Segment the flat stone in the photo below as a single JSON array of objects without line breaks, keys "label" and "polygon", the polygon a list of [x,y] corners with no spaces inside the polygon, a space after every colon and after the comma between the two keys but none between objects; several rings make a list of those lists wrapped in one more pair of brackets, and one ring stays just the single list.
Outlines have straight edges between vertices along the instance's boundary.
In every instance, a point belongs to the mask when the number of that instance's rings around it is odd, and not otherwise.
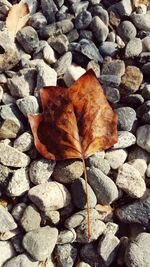
[{"label": "flat stone", "polygon": [[5,165],[7,166],[14,167],[19,167],[17,168],[26,167],[30,162],[30,158],[28,156],[14,148],[8,145],[1,143],[0,144],[0,162]]},{"label": "flat stone", "polygon": [[[71,184],[71,188],[72,200],[75,206],[79,209],[83,209],[87,208],[87,200],[86,187],[85,180],[82,178],[77,178],[79,179],[75,179],[75,181]],[[88,201],[89,208],[94,208],[96,206],[97,202],[97,200],[94,192],[90,186],[89,185],[89,184],[87,185],[88,189],[89,203]],[[78,199],[76,196],[78,191]]]},{"label": "flat stone", "polygon": [[70,66],[72,61],[72,53],[70,52],[66,52],[65,54],[58,59],[54,66],[55,71],[57,72],[57,76],[60,77],[64,75],[67,70]]},{"label": "flat stone", "polygon": [[77,257],[77,248],[73,245],[69,244],[66,244],[62,245],[57,245],[56,248],[55,252],[56,258],[56,259],[58,266],[65,267],[73,267],[76,259]]},{"label": "flat stone", "polygon": [[[51,254],[54,248],[57,241],[58,234],[58,230],[49,226],[44,226],[46,227],[42,227],[36,230],[33,230],[25,234],[24,238],[23,239],[23,245],[26,250],[31,256],[33,258],[38,261],[45,261]],[[42,247],[41,245],[42,243]]]},{"label": "flat stone", "polygon": [[20,221],[27,206],[25,203],[21,202],[17,204],[13,207],[13,208],[11,212],[12,216],[14,217],[17,222],[21,222]]},{"label": "flat stone", "polygon": [[112,149],[114,150],[110,150],[106,151],[105,157],[108,161],[110,165],[111,168],[115,170],[119,168],[121,166],[122,166],[126,159],[128,154],[127,155],[127,151],[124,149]]},{"label": "flat stone", "polygon": [[149,266],[150,258],[149,252],[150,240],[150,234],[148,233],[143,232],[138,235],[133,239],[129,242],[128,246],[125,253],[125,261],[128,267],[135,267],[133,266],[140,267],[147,267]]},{"label": "flat stone", "polygon": [[0,233],[4,233],[8,231],[13,230],[17,228],[17,225],[14,220],[12,216],[7,210],[8,209],[4,208],[1,204],[0,207]]},{"label": "flat stone", "polygon": [[39,11],[39,12],[33,14],[29,19],[28,24],[33,27],[33,28],[38,30],[39,29],[47,25],[47,21],[45,17],[42,12]]},{"label": "flat stone", "polygon": [[27,255],[23,253],[24,254],[21,254],[17,256],[12,258],[6,262],[3,266],[4,267],[13,267],[11,266],[17,267],[21,266],[22,267],[28,266],[29,267],[38,267],[39,263],[38,261],[34,261],[32,258]]},{"label": "flat stone", "polygon": [[150,31],[150,27],[149,23],[150,17],[150,13],[147,12],[146,14],[138,14],[134,13],[131,15],[131,19],[137,29],[146,31]]},{"label": "flat stone", "polygon": [[119,25],[117,29],[117,31],[119,35],[125,43],[132,39],[136,37],[137,31],[133,23],[127,20],[123,21],[122,21]]},{"label": "flat stone", "polygon": [[5,262],[8,261],[8,260],[16,255],[15,251],[12,244],[11,245],[11,241],[0,241],[0,252],[1,250],[0,265],[1,267],[4,266]]},{"label": "flat stone", "polygon": [[74,229],[68,229],[70,230],[66,230],[60,231],[58,236],[57,243],[57,244],[61,245],[59,244],[63,245],[61,244],[73,243],[76,239],[76,233]]},{"label": "flat stone", "polygon": [[102,70],[102,74],[105,75],[117,75],[121,77],[123,74],[124,76],[125,70],[125,64],[123,60],[117,60],[119,59],[112,60],[111,58],[107,58],[107,62],[106,59],[103,64]]},{"label": "flat stone", "polygon": [[101,19],[97,16],[95,16],[95,18],[94,16],[90,25],[90,27],[93,32],[95,37],[98,42],[104,42],[106,40],[108,33],[109,32],[107,27]]},{"label": "flat stone", "polygon": [[63,34],[61,34],[57,36],[53,36],[49,37],[48,41],[47,41],[50,46],[59,54],[62,55],[66,52],[68,51],[68,47],[69,43],[67,36]]},{"label": "flat stone", "polygon": [[38,35],[34,28],[30,26],[25,26],[27,27],[24,27],[20,30],[17,32],[16,38],[20,45],[22,46],[26,53],[30,54],[30,53],[34,52],[37,47],[38,47],[39,41]]},{"label": "flat stone", "polygon": [[126,69],[125,74],[122,76],[121,85],[123,88],[124,89],[124,93],[135,93],[139,88],[141,84],[143,79],[143,75],[139,68],[138,68],[134,66],[128,66]]},{"label": "flat stone", "polygon": [[30,114],[34,114],[39,113],[39,105],[37,100],[35,96],[28,96],[17,100],[16,103],[18,107],[25,117],[27,117],[29,113]]},{"label": "flat stone", "polygon": [[150,125],[146,124],[148,125],[144,125],[138,128],[136,133],[137,139],[137,144],[142,148],[148,152],[150,152]]},{"label": "flat stone", "polygon": [[118,142],[112,147],[115,149],[126,148],[131,146],[136,143],[136,138],[131,132],[125,131],[119,131],[118,134]]},{"label": "flat stone", "polygon": [[125,58],[135,58],[133,57],[139,56],[142,51],[143,48],[141,39],[139,38],[134,38],[130,40],[127,44],[125,50]]},{"label": "flat stone", "polygon": [[8,195],[13,197],[14,196],[20,196],[26,193],[30,188],[30,184],[28,174],[26,169],[25,168],[21,168],[17,170],[13,173],[13,174],[10,181],[9,182],[7,188],[7,193]]},{"label": "flat stone", "polygon": [[[88,182],[92,188],[96,195],[98,203],[105,205],[107,205],[111,203],[116,199],[118,198],[118,190],[114,182],[100,170],[94,167],[87,168]],[[91,178],[94,177],[94,179]]]},{"label": "flat stone", "polygon": [[53,175],[54,179],[58,182],[63,183],[65,184],[70,183],[75,180],[79,178],[80,178],[83,173],[83,165],[82,161],[76,160],[64,160],[66,161],[61,161],[57,162],[54,170]]},{"label": "flat stone", "polygon": [[55,164],[56,164],[55,161],[51,161],[43,158],[33,161],[30,165],[29,170],[30,181],[31,179],[32,183],[36,185],[44,183],[51,180],[50,178],[54,170]]},{"label": "flat stone", "polygon": [[119,168],[117,177],[116,182],[117,186],[127,193],[130,196],[134,198],[141,198],[144,194],[146,190],[146,185],[144,180],[139,171],[136,169],[131,165],[127,163],[125,163]]},{"label": "flat stone", "polygon": [[75,21],[75,28],[80,30],[85,29],[89,26],[92,20],[92,17],[90,12],[85,10],[82,11],[76,16]]},{"label": "flat stone", "polygon": [[136,120],[136,113],[134,109],[130,107],[121,107],[114,110],[117,112],[118,116],[118,130],[121,131],[131,131],[133,127],[134,123]]},{"label": "flat stone", "polygon": [[41,0],[41,6],[42,12],[45,16],[49,24],[50,23],[51,23],[55,21],[55,15],[58,10],[58,9],[54,1],[52,0]]},{"label": "flat stone", "polygon": [[29,150],[33,145],[33,138],[32,134],[28,132],[24,132],[24,133],[19,136],[19,137],[15,139],[13,146],[16,149],[22,152],[25,152]]},{"label": "flat stone", "polygon": [[71,64],[68,68],[64,74],[63,79],[65,83],[68,86],[66,87],[70,87],[73,83],[76,80],[86,72],[85,69],[75,64]]},{"label": "flat stone", "polygon": [[27,206],[20,221],[21,225],[26,232],[27,232],[38,229],[40,226],[41,221],[41,217],[39,213],[36,208],[32,205],[28,205],[30,206]]},{"label": "flat stone", "polygon": [[44,211],[49,210],[57,210],[67,206],[68,205],[69,205],[71,199],[70,194],[69,192],[65,186],[59,183],[55,182],[47,182],[33,187],[29,190],[28,195],[29,198],[39,209]]}]

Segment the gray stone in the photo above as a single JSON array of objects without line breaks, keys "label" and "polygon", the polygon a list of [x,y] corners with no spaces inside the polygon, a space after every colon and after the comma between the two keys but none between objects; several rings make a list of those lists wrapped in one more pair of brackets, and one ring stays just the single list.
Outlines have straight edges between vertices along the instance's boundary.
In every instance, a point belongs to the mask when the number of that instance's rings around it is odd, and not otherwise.
[{"label": "gray stone", "polygon": [[33,135],[32,137],[31,133],[27,132],[24,132],[24,133],[19,136],[19,137],[15,139],[13,146],[16,149],[22,152],[25,152],[29,150],[33,145]]},{"label": "gray stone", "polygon": [[34,28],[30,26],[25,26],[27,27],[24,27],[20,30],[17,32],[16,38],[20,45],[24,48],[25,52],[29,54],[35,51],[35,50],[38,46],[39,42],[38,34],[37,33],[34,29]]},{"label": "gray stone", "polygon": [[150,52],[150,36],[146,36],[146,37],[142,39],[142,43],[143,45],[144,51],[149,52]]},{"label": "gray stone", "polygon": [[82,40],[81,39],[79,43],[80,45],[80,50],[82,54],[86,56],[90,59],[92,59],[101,63],[103,62],[103,59],[99,52],[98,48],[96,46],[91,40],[83,39]]},{"label": "gray stone", "polygon": [[142,148],[148,152],[150,152],[150,125],[144,125],[142,126],[137,129],[137,134],[136,132],[137,138],[137,144]]},{"label": "gray stone", "polygon": [[142,42],[140,38],[134,38],[130,40],[127,44],[125,50],[125,58],[132,58],[138,56],[139,56],[139,55],[142,51]]},{"label": "gray stone", "polygon": [[63,79],[65,83],[68,86],[66,87],[70,87],[73,83],[75,81],[86,72],[85,69],[77,65],[73,64],[71,64],[66,71],[63,77]]},{"label": "gray stone", "polygon": [[8,209],[4,208],[1,204],[0,207],[0,233],[4,233],[8,231],[13,230],[17,228],[17,225],[14,220],[12,216],[7,210]]},{"label": "gray stone", "polygon": [[49,210],[56,210],[65,207],[70,204],[71,198],[70,194],[66,187],[63,185],[59,183],[55,182],[47,182],[33,187],[29,190],[28,195],[29,198],[39,209],[44,211]]},{"label": "gray stone", "polygon": [[108,174],[110,170],[110,166],[108,160],[106,159],[104,159],[100,157],[94,155],[88,158],[88,165],[92,167],[93,166],[99,169],[105,174],[107,175]]},{"label": "gray stone", "polygon": [[20,254],[20,253],[24,253],[25,250],[24,249],[22,245],[23,234],[19,234],[15,236],[11,239],[11,243],[12,242],[14,249],[15,247],[15,251]]},{"label": "gray stone", "polygon": [[7,187],[11,172],[12,172],[9,168],[1,164],[0,165],[0,190],[6,189],[6,187]]},{"label": "gray stone", "polygon": [[125,72],[125,64],[123,60],[113,60],[110,58],[106,58],[108,59],[104,61],[102,69],[102,74],[105,75],[117,75],[121,77]]},{"label": "gray stone", "polygon": [[77,248],[74,246],[70,244],[65,244],[63,245],[57,245],[55,250],[56,260],[58,264],[58,266],[65,267],[73,267],[76,259],[77,257]]},{"label": "gray stone", "polygon": [[83,165],[82,161],[76,160],[66,160],[64,161],[58,161],[56,164],[53,174],[54,179],[58,182],[66,184],[66,183],[70,183],[76,179],[80,178],[83,173]]},{"label": "gray stone", "polygon": [[76,29],[83,30],[81,29],[86,29],[90,24],[92,20],[92,17],[90,12],[85,10],[82,11],[76,16],[75,21],[75,25]]},{"label": "gray stone", "polygon": [[28,96],[17,100],[16,103],[18,107],[25,117],[27,117],[29,113],[34,114],[39,113],[39,105],[37,100],[35,96]]},{"label": "gray stone", "polygon": [[17,256],[12,258],[6,262],[3,266],[4,267],[13,267],[11,266],[18,267],[38,267],[39,263],[38,261],[34,261],[32,258],[25,254],[21,254]]},{"label": "gray stone", "polygon": [[0,265],[1,267],[4,266],[5,262],[8,261],[8,260],[16,255],[15,251],[12,244],[11,245],[11,241],[0,241],[0,252],[1,250]]},{"label": "gray stone", "polygon": [[99,50],[103,57],[104,55],[104,57],[107,56],[114,57],[116,54],[118,50],[117,45],[116,43],[112,42],[104,41],[106,42],[104,42],[100,45]]},{"label": "gray stone", "polygon": [[131,146],[136,143],[136,137],[131,133],[127,131],[119,131],[118,134],[118,142],[112,147],[115,149],[126,148]]},{"label": "gray stone", "polygon": [[46,220],[50,221],[53,225],[57,225],[59,223],[60,219],[60,212],[58,211],[48,210],[44,212],[44,216],[46,217]]},{"label": "gray stone", "polygon": [[[87,200],[86,187],[85,180],[82,178],[78,178],[71,184],[71,188],[72,200],[75,206],[79,209],[83,209],[87,208]],[[95,194],[92,189],[89,185],[88,183],[87,185],[88,189],[88,195],[89,199],[88,204],[89,208],[94,208],[96,206],[97,202],[97,200]],[[78,199],[77,196],[77,191],[78,193]]]},{"label": "gray stone", "polygon": [[28,156],[14,148],[6,144],[0,143],[0,162],[5,165],[7,166],[14,167],[26,167],[30,162],[30,158]]},{"label": "gray stone", "polygon": [[82,260],[89,264],[89,265],[85,266],[88,267],[103,266],[102,263],[102,261],[97,251],[97,245],[93,242],[94,243],[85,244],[85,245],[81,247],[80,254],[80,256],[81,260]]},{"label": "gray stone", "polygon": [[105,86],[104,85],[103,89],[107,99],[110,103],[114,103],[114,104],[118,102],[119,102],[120,98],[120,93],[118,89],[113,87]]},{"label": "gray stone", "polygon": [[125,43],[126,42],[127,42],[132,39],[136,37],[137,31],[135,27],[132,22],[128,21],[124,21],[120,23],[117,29],[117,31],[119,35]]},{"label": "gray stone", "polygon": [[[105,205],[107,205],[111,203],[116,199],[118,198],[118,191],[116,186],[114,182],[100,170],[94,167],[92,167],[87,169],[88,181],[96,195],[98,203]],[[94,176],[94,180],[93,178]]]},{"label": "gray stone", "polygon": [[142,105],[144,103],[144,99],[141,94],[131,94],[129,95],[123,96],[122,98],[122,102],[129,106],[133,107],[135,109]]},{"label": "gray stone", "polygon": [[32,205],[28,205],[30,206],[27,206],[20,221],[21,225],[26,232],[27,232],[38,229],[40,226],[41,221],[41,217],[39,213],[36,208]]},{"label": "gray stone", "polygon": [[60,245],[61,244],[73,243],[76,239],[76,233],[74,229],[68,229],[70,230],[66,230],[60,231],[58,236],[57,243],[58,244]]},{"label": "gray stone", "polygon": [[147,164],[145,160],[143,159],[138,159],[138,158],[134,160],[128,162],[128,164],[132,165],[134,168],[138,170],[144,180],[145,176],[145,173],[147,168]]},{"label": "gray stone", "polygon": [[16,138],[17,135],[19,131],[20,130],[18,125],[17,125],[15,121],[9,120],[4,120],[6,121],[2,121],[0,124],[0,139],[12,138]]},{"label": "gray stone", "polygon": [[25,203],[21,202],[17,204],[13,207],[13,208],[11,213],[13,217],[14,217],[17,222],[20,222],[22,216],[27,206]]},{"label": "gray stone", "polygon": [[55,161],[51,161],[43,158],[39,159],[38,159],[32,162],[29,169],[29,173],[30,179],[32,182],[32,183],[36,185],[44,183],[51,180],[50,179],[50,178],[53,172],[55,165]]},{"label": "gray stone", "polygon": [[97,78],[100,78],[100,66],[98,62],[94,60],[93,60],[89,61],[89,63],[87,65],[86,70],[92,69],[94,72]]},{"label": "gray stone", "polygon": [[47,19],[48,23],[51,23],[55,21],[55,15],[58,10],[57,6],[56,6],[54,1],[52,0],[41,0],[41,8],[43,13]]},{"label": "gray stone", "polygon": [[28,6],[30,14],[34,14],[37,10],[38,6],[38,0],[21,0],[20,3],[23,4],[21,3],[26,3]]},{"label": "gray stone", "polygon": [[125,94],[130,93],[135,93],[139,88],[141,84],[143,79],[143,75],[139,68],[138,68],[134,66],[128,66],[126,69],[125,73],[122,77],[121,83],[121,87],[125,90],[124,91]]},{"label": "gray stone", "polygon": [[136,145],[135,146],[134,145],[130,151],[129,150],[128,157],[128,161],[132,161],[138,159],[143,159],[147,164],[150,160],[150,156],[149,153],[144,150],[140,147]]},{"label": "gray stone", "polygon": [[108,26],[109,22],[109,16],[107,10],[103,8],[103,7],[99,5],[96,5],[92,7],[91,6],[90,11],[93,17],[96,16],[98,16],[104,23],[104,24]]},{"label": "gray stone", "polygon": [[108,33],[109,32],[107,27],[101,19],[97,16],[95,16],[92,20],[91,24],[90,25],[91,29],[93,32],[95,37],[98,42],[104,42],[106,40]]},{"label": "gray stone", "polygon": [[150,235],[149,233],[145,233],[143,232],[138,235],[132,240],[129,243],[125,253],[125,261],[128,267],[149,267],[150,259],[149,249],[150,243]]},{"label": "gray stone", "polygon": [[114,5],[117,11],[121,17],[126,16],[130,16],[130,15],[132,12],[132,4],[130,0],[123,0],[118,3]]},{"label": "gray stone", "polygon": [[68,51],[68,47],[69,43],[68,38],[65,36],[67,35],[61,34],[57,36],[53,36],[49,37],[48,41],[47,41],[50,46],[59,54],[62,55],[66,52]]},{"label": "gray stone", "polygon": [[[79,34],[77,30],[75,28],[73,29],[67,34],[66,35],[68,39],[69,43],[73,42],[79,38]],[[83,36],[83,38],[84,38],[84,37]]]},{"label": "gray stone", "polygon": [[138,200],[137,200],[130,204],[127,204],[121,207],[116,209],[116,214],[120,221],[124,222],[125,223],[136,223],[144,225],[146,227],[150,226],[149,225],[150,215],[150,193],[148,190],[147,192],[144,196],[144,197]]},{"label": "gray stone", "polygon": [[14,172],[11,178],[11,179],[8,184],[7,189],[7,193],[8,195],[13,197],[14,196],[20,196],[24,194],[30,189],[30,185],[27,169],[23,168],[21,168],[15,171]]},{"label": "gray stone", "polygon": [[123,131],[131,131],[133,127],[134,123],[136,120],[136,113],[134,109],[130,107],[121,107],[114,110],[117,112],[118,116],[118,130]]},{"label": "gray stone", "polygon": [[[54,248],[57,241],[58,234],[58,230],[49,226],[44,226],[46,227],[42,227],[36,230],[33,230],[25,234],[24,238],[23,239],[23,245],[26,250],[31,256],[33,258],[38,261],[45,261],[51,254]],[[42,247],[41,245],[42,243]]]},{"label": "gray stone", "polygon": [[[3,93],[2,98],[2,102],[5,104],[11,104],[16,102],[16,99],[9,94],[7,93]],[[1,87],[0,86],[0,88],[1,88]]]},{"label": "gray stone", "polygon": [[88,30],[80,30],[80,39],[85,39],[92,40],[93,39],[93,35],[92,31]]},{"label": "gray stone", "polygon": [[42,12],[40,12],[40,11],[32,15],[29,19],[28,24],[34,28],[35,29],[39,29],[47,25],[47,21],[45,17]]},{"label": "gray stone", "polygon": [[60,77],[65,73],[71,64],[72,60],[72,53],[70,52],[68,52],[66,53],[58,59],[54,66],[55,71],[57,72],[57,76]]},{"label": "gray stone", "polygon": [[146,174],[150,179],[150,162],[147,167]]},{"label": "gray stone", "polygon": [[150,17],[150,13],[147,12],[146,14],[139,14],[133,13],[131,16],[132,21],[136,27],[137,29],[146,31],[150,31],[150,27],[149,23]]},{"label": "gray stone", "polygon": [[134,198],[141,198],[144,194],[146,190],[146,185],[144,180],[139,171],[136,169],[131,165],[127,163],[125,163],[119,168],[116,181],[116,185],[124,191],[130,196]]},{"label": "gray stone", "polygon": [[128,154],[127,155],[127,151],[124,149],[114,149],[112,150],[107,150],[105,156],[105,157],[108,161],[110,165],[111,168],[115,170],[116,169],[117,169],[121,166],[122,166],[126,159]]},{"label": "gray stone", "polygon": [[150,124],[150,100],[146,101],[145,102],[145,103],[138,107],[137,112],[137,116],[141,119],[142,123],[149,124]]},{"label": "gray stone", "polygon": [[144,64],[142,68],[143,74],[148,75],[150,70],[150,62],[149,62],[145,64]]},{"label": "gray stone", "polygon": [[146,84],[144,88],[142,90],[142,96],[145,98],[143,99],[150,100],[150,84]]},{"label": "gray stone", "polygon": [[89,3],[88,1],[82,1],[84,2],[76,1],[73,0],[73,2],[71,6],[72,10],[76,16],[81,12],[87,10]]},{"label": "gray stone", "polygon": [[121,77],[117,75],[101,75],[100,78],[101,83],[105,86],[115,87],[118,88],[121,82]]}]

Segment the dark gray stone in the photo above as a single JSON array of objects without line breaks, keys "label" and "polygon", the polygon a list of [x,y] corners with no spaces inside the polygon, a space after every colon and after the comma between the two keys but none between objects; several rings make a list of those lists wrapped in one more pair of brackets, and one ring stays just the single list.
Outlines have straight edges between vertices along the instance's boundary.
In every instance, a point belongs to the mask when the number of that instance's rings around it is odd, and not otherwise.
[{"label": "dark gray stone", "polygon": [[118,47],[116,43],[112,42],[104,41],[106,42],[103,42],[99,48],[100,53],[104,56],[109,56],[114,57],[116,54],[118,50]]},{"label": "dark gray stone", "polygon": [[99,52],[99,51],[95,44],[91,40],[83,39],[82,40],[81,39],[79,43],[80,45],[80,49],[81,53],[88,57],[89,59],[93,59],[94,60],[102,63],[103,61],[103,59]]},{"label": "dark gray stone", "polygon": [[57,73],[58,77],[60,77],[66,72],[67,68],[71,65],[72,59],[72,53],[70,52],[66,52],[65,54],[58,59],[54,66],[54,68]]},{"label": "dark gray stone", "polygon": [[22,46],[26,53],[30,54],[30,53],[34,52],[37,47],[38,47],[39,41],[38,35],[34,28],[30,26],[25,26],[27,27],[24,27],[20,30],[17,32],[16,38],[20,45]]},{"label": "dark gray stone", "polygon": [[[137,108],[143,104],[144,103],[144,99],[141,94],[130,94],[130,95],[122,97],[121,100],[122,102],[127,104],[128,106],[132,106],[131,107],[136,109]],[[137,115],[138,117],[138,114]]]},{"label": "dark gray stone", "polygon": [[92,40],[93,39],[93,35],[92,31],[88,30],[81,30],[80,33],[80,39],[87,39]]},{"label": "dark gray stone", "polygon": [[123,131],[131,131],[135,121],[136,121],[136,113],[134,109],[130,107],[123,107],[116,109],[116,111],[118,115],[118,130]]},{"label": "dark gray stone", "polygon": [[58,264],[58,266],[63,267],[73,267],[76,259],[77,257],[77,248],[73,245],[69,244],[65,244],[63,245],[57,245],[55,251],[56,260]]},{"label": "dark gray stone", "polygon": [[41,0],[41,5],[42,11],[46,18],[48,22],[49,23],[53,23],[55,20],[55,15],[58,10],[57,6],[56,6],[54,1],[52,0]]},{"label": "dark gray stone", "polygon": [[42,12],[40,12],[40,11],[32,15],[29,19],[28,24],[33,27],[33,28],[37,30],[47,25],[47,21],[45,17]]},{"label": "dark gray stone", "polygon": [[70,43],[78,39],[79,38],[79,34],[77,30],[75,29],[72,30],[67,34],[66,35],[68,39],[69,43]]},{"label": "dark gray stone", "polygon": [[106,58],[108,59],[104,61],[102,69],[102,75],[116,75],[121,77],[125,72],[125,64],[123,60],[113,60],[110,58]]},{"label": "dark gray stone", "polygon": [[92,20],[91,24],[90,25],[91,29],[93,32],[95,37],[98,42],[104,42],[106,39],[109,31],[107,27],[101,19],[97,16],[95,16]]},{"label": "dark gray stone", "polygon": [[38,229],[40,226],[41,221],[41,217],[39,213],[35,207],[31,205],[30,205],[28,206],[27,206],[20,221],[21,225],[26,232],[27,232]]},{"label": "dark gray stone", "polygon": [[116,88],[111,87],[107,86],[105,87],[104,85],[103,89],[106,96],[106,97],[110,103],[114,103],[114,104],[118,102],[119,102],[120,98],[120,93],[118,89]]},{"label": "dark gray stone", "polygon": [[141,120],[144,124],[145,123],[150,124],[150,100],[147,101],[139,107],[138,107],[137,111],[137,115]]},{"label": "dark gray stone", "polygon": [[84,10],[80,12],[75,19],[75,25],[76,29],[82,30],[87,28],[90,24],[92,20],[92,17],[90,12],[85,10],[84,12]]},{"label": "dark gray stone", "polygon": [[104,267],[102,264],[101,266],[102,262],[102,261],[97,251],[97,245],[95,243],[91,243],[89,244],[85,244],[85,245],[81,247],[80,254],[81,260],[82,260],[89,264],[90,266],[91,267],[96,267],[94,266],[102,267],[100,266]]},{"label": "dark gray stone", "polygon": [[132,39],[136,37],[137,31],[133,23],[129,21],[124,21],[120,23],[117,29],[117,31],[119,35],[125,43],[126,42],[127,42]]},{"label": "dark gray stone", "polygon": [[57,36],[53,36],[49,37],[48,42],[48,43],[58,54],[63,55],[66,51],[67,53],[69,43],[68,38],[65,36],[67,35],[61,34]]},{"label": "dark gray stone", "polygon": [[150,17],[150,13],[147,12],[146,14],[139,14],[133,13],[131,16],[132,21],[136,27],[137,29],[146,31],[150,31],[150,23],[149,25]]},{"label": "dark gray stone", "polygon": [[142,91],[142,96],[145,98],[143,99],[150,100],[150,84],[146,84]]},{"label": "dark gray stone", "polygon": [[136,133],[137,139],[137,144],[141,147],[148,152],[150,152],[150,141],[149,137],[150,131],[150,125],[148,124],[144,124],[146,125],[143,125],[139,127],[138,128]]}]

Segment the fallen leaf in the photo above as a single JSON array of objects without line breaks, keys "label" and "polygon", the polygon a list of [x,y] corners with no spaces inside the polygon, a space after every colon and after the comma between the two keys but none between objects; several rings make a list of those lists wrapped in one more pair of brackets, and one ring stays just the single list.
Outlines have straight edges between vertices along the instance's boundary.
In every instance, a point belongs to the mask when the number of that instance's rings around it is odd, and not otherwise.
[{"label": "fallen leaf", "polygon": [[7,17],[6,20],[6,26],[10,35],[14,40],[15,37],[17,32],[23,27],[24,27],[27,22],[29,18],[29,9],[27,4],[25,3],[23,4],[17,4],[13,5],[9,12]]},{"label": "fallen leaf", "polygon": [[43,109],[43,113],[36,115],[29,115],[29,120],[34,138],[35,145],[40,154],[44,157],[51,160],[60,160],[72,158],[77,158],[84,159],[98,151],[107,149],[117,142],[117,116],[110,106],[103,92],[103,90],[93,71],[89,70],[83,75],[68,89],[64,89],[59,87],[53,86],[42,88],[40,91],[41,100]]}]

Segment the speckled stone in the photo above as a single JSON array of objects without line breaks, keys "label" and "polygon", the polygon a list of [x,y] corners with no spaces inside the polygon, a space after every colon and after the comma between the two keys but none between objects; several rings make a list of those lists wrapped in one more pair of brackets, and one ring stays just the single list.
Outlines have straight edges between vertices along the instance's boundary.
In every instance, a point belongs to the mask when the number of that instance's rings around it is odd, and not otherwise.
[{"label": "speckled stone", "polygon": [[122,76],[121,85],[124,90],[124,93],[135,93],[139,88],[141,84],[143,79],[143,75],[139,68],[138,68],[134,66],[128,66],[126,69],[125,74]]}]

